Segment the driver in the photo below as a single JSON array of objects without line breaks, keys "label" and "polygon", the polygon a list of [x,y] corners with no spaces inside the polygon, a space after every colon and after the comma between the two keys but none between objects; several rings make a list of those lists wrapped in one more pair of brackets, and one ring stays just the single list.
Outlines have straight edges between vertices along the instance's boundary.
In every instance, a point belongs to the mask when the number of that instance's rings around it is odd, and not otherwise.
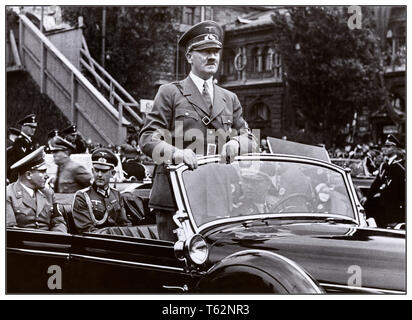
[{"label": "driver", "polygon": [[239,215],[247,215],[273,212],[274,205],[277,201],[277,198],[269,194],[271,189],[273,188],[272,180],[270,175],[262,170],[259,170],[255,168],[244,168],[240,170],[240,182],[242,194],[238,203],[234,205],[232,212]]}]

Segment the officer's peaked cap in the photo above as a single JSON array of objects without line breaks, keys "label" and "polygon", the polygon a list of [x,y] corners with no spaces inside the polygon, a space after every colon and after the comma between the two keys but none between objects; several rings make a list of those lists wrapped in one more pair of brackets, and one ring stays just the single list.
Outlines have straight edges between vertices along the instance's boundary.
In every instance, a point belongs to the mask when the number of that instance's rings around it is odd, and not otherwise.
[{"label": "officer's peaked cap", "polygon": [[385,145],[388,146],[394,146],[399,148],[403,148],[403,145],[401,143],[394,135],[390,134],[386,137]]},{"label": "officer's peaked cap", "polygon": [[47,169],[46,166],[45,159],[44,146],[43,146],[25,156],[21,159],[14,163],[10,168],[12,170],[18,170],[18,172],[23,172],[33,170],[43,170]]},{"label": "officer's peaked cap", "polygon": [[74,123],[73,125],[71,125],[63,130],[61,132],[62,135],[68,135],[72,134],[77,133],[77,127]]},{"label": "officer's peaked cap", "polygon": [[118,162],[117,156],[109,149],[105,148],[97,148],[92,154],[92,163],[95,167],[96,165],[101,166],[106,166],[108,170],[109,168],[113,169],[117,166]]},{"label": "officer's peaked cap", "polygon": [[73,151],[75,150],[75,146],[68,141],[63,138],[59,136],[56,136],[52,138],[49,144],[51,153],[52,152],[61,151]]},{"label": "officer's peaked cap", "polygon": [[35,114],[32,114],[28,115],[22,119],[18,121],[18,124],[22,126],[28,126],[37,127],[36,116]]},{"label": "officer's peaked cap", "polygon": [[222,48],[222,44],[223,30],[219,24],[214,21],[208,20],[199,23],[193,26],[183,34],[179,40],[179,46],[183,48],[188,52],[192,50],[200,50],[212,48],[216,48],[218,49]]}]

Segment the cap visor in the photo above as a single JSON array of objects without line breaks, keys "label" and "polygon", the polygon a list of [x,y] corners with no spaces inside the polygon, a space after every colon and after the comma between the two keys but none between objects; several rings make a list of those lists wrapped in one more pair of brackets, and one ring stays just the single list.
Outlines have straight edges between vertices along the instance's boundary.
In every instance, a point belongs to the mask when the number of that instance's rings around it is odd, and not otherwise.
[{"label": "cap visor", "polygon": [[110,164],[105,164],[98,162],[92,162],[93,166],[93,168],[100,170],[107,170],[114,169],[114,166]]},{"label": "cap visor", "polygon": [[211,42],[200,43],[202,44],[196,44],[191,47],[191,50],[198,51],[202,50],[215,48],[216,49],[221,49],[222,47],[223,46],[219,43],[214,41],[209,41]]}]

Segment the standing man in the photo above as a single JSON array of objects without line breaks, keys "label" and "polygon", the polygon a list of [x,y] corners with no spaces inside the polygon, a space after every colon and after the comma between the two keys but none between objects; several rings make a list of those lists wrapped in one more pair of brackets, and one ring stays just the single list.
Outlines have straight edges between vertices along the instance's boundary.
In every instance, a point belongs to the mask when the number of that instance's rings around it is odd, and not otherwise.
[{"label": "standing man", "polygon": [[242,108],[238,99],[235,94],[216,85],[213,80],[213,76],[218,70],[222,45],[221,41],[223,33],[222,29],[215,21],[205,21],[191,27],[179,40],[179,46],[186,50],[186,58],[191,67],[191,71],[188,77],[181,81],[160,86],[159,90],[155,98],[152,110],[146,117],[145,123],[140,133],[140,149],[157,163],[150,200],[150,206],[156,213],[156,220],[160,239],[175,241],[177,236],[172,232],[176,227],[173,221],[172,217],[177,208],[171,189],[170,180],[165,164],[184,162],[191,169],[197,169],[197,156],[202,156],[220,153],[223,157],[231,159],[237,155],[258,150],[258,143],[249,131],[248,126],[242,115]]},{"label": "standing man", "polygon": [[55,180],[54,181],[54,191],[57,193],[74,193],[81,189],[91,185],[92,175],[83,166],[73,161],[70,157],[71,153],[75,150],[75,146],[59,136],[55,136],[50,142],[50,151],[52,152],[54,161],[58,168]]},{"label": "standing man", "polygon": [[64,218],[59,214],[53,210],[54,194],[51,189],[45,188],[45,184],[48,177],[46,173],[46,168],[44,156],[44,148],[43,146],[21,159],[10,167],[18,172],[18,180],[7,186],[6,193],[6,226],[14,226],[18,227],[53,231],[67,233],[67,227]]},{"label": "standing man", "polygon": [[399,156],[400,152],[403,147],[401,143],[392,135],[388,135],[383,148],[382,149],[386,159],[381,165],[377,176],[371,186],[368,195],[364,204],[365,209],[368,216],[372,216],[376,220],[378,227],[385,227],[405,222],[405,198],[406,190],[405,167],[404,159]]},{"label": "standing man", "polygon": [[7,177],[11,183],[17,180],[17,174],[11,172],[10,167],[11,165],[30,153],[35,150],[34,144],[32,138],[37,130],[36,114],[31,114],[20,120],[17,124],[21,125],[20,135],[16,138],[14,142],[13,147],[7,150],[7,165]]},{"label": "standing man", "polygon": [[85,140],[81,137],[77,130],[77,126],[76,125],[72,125],[64,129],[61,133],[62,137],[64,138],[75,146],[74,154],[75,153],[85,153],[87,149],[87,144]]},{"label": "standing man", "polygon": [[101,229],[114,226],[130,226],[131,224],[127,218],[124,206],[123,198],[121,198],[120,192],[109,186],[110,179],[115,175],[115,168],[118,164],[118,160],[115,154],[110,150],[106,148],[100,148],[93,151],[92,158],[94,181],[92,186],[79,191],[75,194],[73,206],[73,217],[76,227],[80,233],[89,232],[101,232]]}]

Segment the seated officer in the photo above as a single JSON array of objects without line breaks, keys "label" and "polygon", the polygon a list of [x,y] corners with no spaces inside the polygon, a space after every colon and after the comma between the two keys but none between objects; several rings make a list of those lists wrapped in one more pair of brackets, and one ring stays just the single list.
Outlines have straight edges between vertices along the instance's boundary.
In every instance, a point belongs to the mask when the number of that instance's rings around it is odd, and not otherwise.
[{"label": "seated officer", "polygon": [[54,193],[51,189],[45,188],[45,184],[48,177],[46,173],[46,168],[44,156],[44,147],[40,147],[12,165],[10,169],[18,171],[18,180],[7,186],[6,193],[6,225],[19,227],[53,231],[67,233],[67,228],[64,219],[61,215],[53,212]]},{"label": "seated officer", "polygon": [[92,153],[92,158],[94,181],[92,186],[79,191],[75,194],[73,206],[73,218],[77,228],[80,233],[89,232],[104,233],[103,228],[115,226],[130,226],[131,222],[127,219],[124,207],[124,203],[119,191],[109,186],[110,179],[115,173],[115,168],[118,164],[118,160],[116,156],[111,150],[104,148],[98,148]]}]

